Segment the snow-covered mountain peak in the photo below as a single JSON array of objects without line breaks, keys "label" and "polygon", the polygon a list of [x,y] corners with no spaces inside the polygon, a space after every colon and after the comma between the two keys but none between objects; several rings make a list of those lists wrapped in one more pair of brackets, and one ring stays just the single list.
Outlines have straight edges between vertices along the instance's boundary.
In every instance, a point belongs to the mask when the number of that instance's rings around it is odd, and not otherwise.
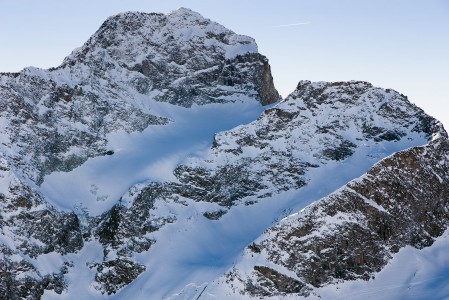
[{"label": "snow-covered mountain peak", "polygon": [[334,109],[340,109],[336,105],[341,104],[347,107],[352,106],[370,106],[377,109],[382,105],[396,98],[407,107],[411,106],[406,97],[393,90],[374,87],[371,83],[362,81],[330,82],[312,82],[303,80],[298,83],[296,90],[288,98],[295,99],[301,98],[307,108],[312,110],[316,109],[320,106],[329,106]]},{"label": "snow-covered mountain peak", "polygon": [[[100,49],[105,49],[107,54],[116,62],[131,68],[148,58],[159,59],[171,54],[170,60],[177,65],[198,70],[204,63],[210,64],[219,59],[232,59],[239,55],[251,53],[257,54],[257,46],[253,38],[239,35],[219,24],[203,17],[198,13],[186,8],[181,8],[167,14],[134,12],[129,12],[118,14],[107,19],[100,28],[81,48],[77,49],[65,59],[64,64],[69,64],[75,60],[81,61],[93,59],[103,55]],[[200,65],[197,60],[203,61]]]},{"label": "snow-covered mountain peak", "polygon": [[202,15],[197,12],[196,12],[189,8],[185,7],[179,7],[179,8],[174,10],[169,13],[169,15],[175,14],[183,16],[193,16],[197,18],[204,18]]},{"label": "snow-covered mountain peak", "polygon": [[[280,97],[274,87],[268,60],[258,52],[256,43],[252,38],[237,34],[221,25],[203,17],[199,14],[190,10],[182,8],[167,14],[134,12],[122,13],[108,18],[91,38],[81,47],[75,50],[63,61],[62,65],[52,71],[51,77],[56,81],[62,81],[69,85],[90,85],[100,93],[109,88],[125,90],[121,96],[127,99],[134,98],[133,93],[143,94],[161,102],[166,102],[188,107],[194,104],[220,103],[242,101],[247,101],[248,97],[258,101],[265,105],[278,101]],[[101,82],[93,81],[92,77],[101,78]]]},{"label": "snow-covered mountain peak", "polygon": [[427,140],[434,133],[435,121],[416,106],[409,101],[407,97],[394,90],[374,87],[370,83],[358,81],[338,82],[319,82],[301,81],[294,92],[283,102],[275,108],[285,111],[300,111],[306,122],[313,123],[321,133],[332,132],[338,132],[353,142],[360,140],[373,138],[377,142],[381,140],[397,141],[404,137],[406,132],[420,132],[426,135]]}]

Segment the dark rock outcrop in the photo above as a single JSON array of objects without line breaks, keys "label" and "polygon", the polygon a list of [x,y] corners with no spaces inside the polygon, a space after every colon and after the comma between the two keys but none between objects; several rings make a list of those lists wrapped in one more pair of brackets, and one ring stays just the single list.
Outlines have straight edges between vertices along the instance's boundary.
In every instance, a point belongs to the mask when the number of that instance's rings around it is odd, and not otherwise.
[{"label": "dark rock outcrop", "polygon": [[103,294],[105,293],[109,295],[114,294],[121,288],[127,285],[137,278],[141,273],[145,271],[145,266],[138,264],[128,260],[122,259],[116,259],[114,260],[106,261],[100,264],[95,264],[89,267],[96,268],[95,282],[94,287],[98,290]]},{"label": "dark rock outcrop", "polygon": [[0,293],[1,299],[15,300],[24,299],[28,299],[32,300],[41,298],[45,290],[51,290],[58,294],[61,294],[65,288],[67,284],[64,279],[64,275],[67,271],[67,266],[64,265],[61,269],[59,273],[47,274],[43,276],[39,273],[33,265],[24,260],[16,261],[15,259],[11,259],[9,254],[13,253],[3,248],[2,247],[1,252],[4,256],[0,262],[0,274],[1,278],[0,283]]}]

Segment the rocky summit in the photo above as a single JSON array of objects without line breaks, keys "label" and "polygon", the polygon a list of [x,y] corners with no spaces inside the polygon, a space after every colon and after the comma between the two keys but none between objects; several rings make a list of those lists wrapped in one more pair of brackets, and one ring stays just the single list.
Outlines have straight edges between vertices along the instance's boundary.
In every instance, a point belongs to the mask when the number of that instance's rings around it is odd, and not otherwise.
[{"label": "rocky summit", "polygon": [[258,52],[256,43],[252,38],[240,35],[188,9],[182,8],[167,14],[128,12],[108,18],[87,42],[67,56],[59,67],[46,70],[29,67],[18,73],[0,73],[0,299],[124,299],[173,299],[333,298],[349,284],[360,281],[375,284],[406,251],[432,249],[444,242],[448,228],[449,140],[443,126],[397,91],[375,87],[366,82],[299,82],[296,89],[285,99],[281,99],[274,86],[268,59]]}]

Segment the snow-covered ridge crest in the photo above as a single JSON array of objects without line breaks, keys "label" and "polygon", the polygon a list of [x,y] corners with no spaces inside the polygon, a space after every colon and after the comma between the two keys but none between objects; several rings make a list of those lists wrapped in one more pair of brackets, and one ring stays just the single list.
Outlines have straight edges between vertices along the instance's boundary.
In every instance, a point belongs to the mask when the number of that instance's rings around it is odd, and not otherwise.
[{"label": "snow-covered ridge crest", "polygon": [[[286,99],[272,108],[268,109],[255,121],[215,135],[213,146],[204,160],[192,158],[187,164],[192,167],[214,168],[218,165],[237,163],[242,163],[245,159],[253,161],[251,168],[263,178],[283,165],[287,169],[292,166],[293,161],[297,162],[299,169],[303,169],[326,164],[330,161],[341,161],[349,157],[358,149],[376,149],[370,155],[380,158],[384,155],[375,151],[385,152],[387,144],[398,150],[425,143],[430,139],[433,133],[438,131],[435,120],[407,100],[405,96],[393,90],[374,87],[369,83],[356,81],[342,82],[319,82],[301,81],[295,91]],[[302,172],[293,172],[298,180],[297,176]],[[300,185],[305,183],[304,179],[299,181]],[[280,163],[282,157],[288,160]],[[273,182],[267,178],[266,182]]]}]

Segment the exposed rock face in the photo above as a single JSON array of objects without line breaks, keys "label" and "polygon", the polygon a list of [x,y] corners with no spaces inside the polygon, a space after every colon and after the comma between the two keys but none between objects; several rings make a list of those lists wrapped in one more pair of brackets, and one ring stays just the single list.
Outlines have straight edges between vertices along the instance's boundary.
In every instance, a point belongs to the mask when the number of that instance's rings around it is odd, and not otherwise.
[{"label": "exposed rock face", "polygon": [[106,293],[109,295],[116,293],[119,289],[125,286],[130,283],[140,275],[145,270],[145,266],[137,264],[131,261],[123,259],[114,259],[116,260],[107,261],[100,264],[96,264],[91,267],[96,267],[97,271],[95,277],[95,281],[94,288],[98,290],[103,294]]},{"label": "exposed rock face", "polygon": [[45,290],[52,290],[59,295],[67,286],[64,277],[70,266],[70,262],[63,262],[56,272],[42,272],[33,263],[39,256],[51,253],[62,255],[79,251],[84,245],[81,228],[78,217],[72,212],[63,212],[59,211],[47,203],[40,194],[36,192],[16,176],[5,159],[0,158],[0,183],[2,187],[7,187],[0,192],[0,235],[1,239],[0,252],[0,299],[39,299],[43,294]]},{"label": "exposed rock face", "polygon": [[[56,75],[49,71],[30,69],[26,69],[20,73],[13,75],[1,75],[0,98],[1,111],[0,116],[4,121],[1,128],[3,144],[2,151],[5,157],[17,172],[39,184],[42,182],[44,176],[54,171],[70,171],[84,162],[90,157],[108,154],[106,134],[114,130],[140,131],[151,125],[159,125],[166,124],[168,120],[144,112],[140,109],[122,100],[115,104],[108,100],[111,95],[105,96],[97,94],[90,86],[72,85],[60,82],[62,75]],[[48,79],[53,75],[54,79]]]},{"label": "exposed rock face", "polygon": [[419,249],[429,246],[448,228],[449,222],[449,162],[449,142],[444,130],[440,131],[428,145],[399,152],[385,159],[371,168],[367,174],[355,180],[331,195],[307,207],[298,214],[293,215],[270,229],[246,250],[241,266],[253,262],[253,270],[240,270],[238,265],[226,276],[230,287],[237,286],[236,292],[240,291],[255,296],[270,296],[292,294],[306,296],[315,288],[345,280],[363,279],[368,280],[381,270],[396,252],[408,244]]},{"label": "exposed rock face", "polygon": [[116,255],[126,257],[133,253],[140,253],[148,250],[155,241],[147,237],[147,234],[156,231],[166,224],[176,221],[176,215],[171,214],[165,215],[157,213],[157,208],[156,201],[176,201],[176,197],[171,189],[162,184],[152,183],[134,195],[131,190],[128,196],[133,198],[133,204],[129,207],[119,204],[115,205],[112,209],[106,212],[97,219],[98,223],[95,227],[95,233],[100,241],[105,247],[105,258],[111,249],[116,252]]},{"label": "exposed rock face", "polygon": [[53,290],[56,294],[61,294],[67,284],[64,280],[64,274],[67,273],[67,267],[65,264],[58,273],[48,274],[42,276],[36,268],[30,263],[23,259],[21,260],[17,260],[18,253],[14,253],[7,249],[2,248],[1,250],[4,255],[0,261],[0,272],[1,276],[0,287],[0,294],[3,299],[19,300],[20,299],[40,299],[45,290]]}]

